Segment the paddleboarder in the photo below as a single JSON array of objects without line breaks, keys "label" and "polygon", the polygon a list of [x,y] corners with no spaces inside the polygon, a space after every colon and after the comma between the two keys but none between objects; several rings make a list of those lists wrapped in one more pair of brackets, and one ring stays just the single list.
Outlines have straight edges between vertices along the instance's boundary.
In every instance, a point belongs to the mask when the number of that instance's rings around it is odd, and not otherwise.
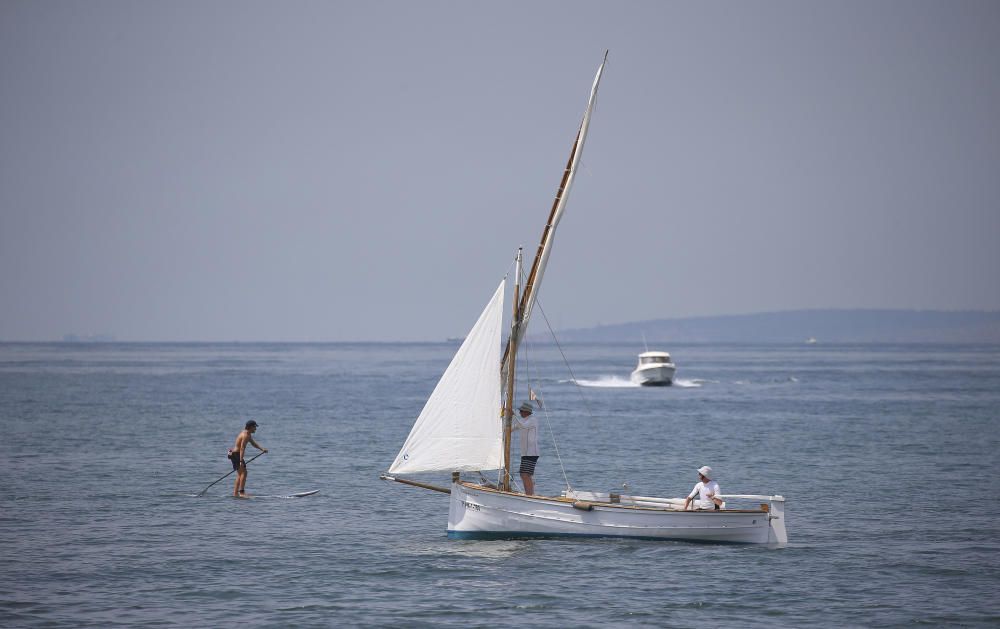
[{"label": "paddleboarder", "polygon": [[247,466],[244,457],[244,453],[248,443],[252,445],[263,453],[269,452],[268,450],[262,447],[254,440],[252,436],[256,431],[258,424],[252,419],[246,422],[245,427],[237,436],[235,444],[233,448],[229,449],[228,456],[233,466],[234,471],[238,471],[234,487],[234,497],[245,497],[245,486],[247,478]]}]

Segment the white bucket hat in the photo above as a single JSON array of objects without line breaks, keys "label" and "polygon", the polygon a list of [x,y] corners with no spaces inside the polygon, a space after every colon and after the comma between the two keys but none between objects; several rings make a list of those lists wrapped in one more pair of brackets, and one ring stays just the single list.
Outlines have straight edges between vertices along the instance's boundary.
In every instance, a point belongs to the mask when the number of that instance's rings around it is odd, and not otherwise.
[{"label": "white bucket hat", "polygon": [[702,467],[697,470],[699,474],[704,476],[710,480],[712,479],[713,471],[711,467],[707,466]]}]

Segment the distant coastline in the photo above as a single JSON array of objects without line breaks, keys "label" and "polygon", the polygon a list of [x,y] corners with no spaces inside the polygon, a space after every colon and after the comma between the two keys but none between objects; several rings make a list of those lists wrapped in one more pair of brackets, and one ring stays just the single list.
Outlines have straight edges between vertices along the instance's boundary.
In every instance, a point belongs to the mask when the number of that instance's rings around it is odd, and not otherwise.
[{"label": "distant coastline", "polygon": [[114,335],[107,334],[79,335],[75,334],[67,334],[62,337],[62,342],[67,343],[111,343],[118,342]]},{"label": "distant coastline", "polygon": [[758,313],[754,314],[695,317],[649,320],[558,331],[560,342],[635,342],[641,344],[644,336],[648,343],[723,342],[773,342],[806,343],[815,338],[815,344],[832,343],[1000,343],[1000,311],[952,311],[885,309],[817,309]]},{"label": "distant coastline", "polygon": [[[1000,344],[1000,311],[954,311],[887,309],[813,309],[649,320],[557,330],[559,343],[625,343],[641,346],[644,338],[651,348],[668,349],[667,345],[677,343],[783,343],[819,345],[831,343],[877,343]],[[442,342],[430,340],[330,340],[310,341],[229,339],[225,340],[122,340],[111,334],[65,334],[57,339],[18,340],[0,339],[3,344],[40,343],[101,344],[108,343],[197,344],[221,344],[225,345],[262,344],[420,344]],[[553,341],[548,334],[530,333],[530,338],[539,344]],[[448,337],[443,342],[460,345],[464,337]]]}]

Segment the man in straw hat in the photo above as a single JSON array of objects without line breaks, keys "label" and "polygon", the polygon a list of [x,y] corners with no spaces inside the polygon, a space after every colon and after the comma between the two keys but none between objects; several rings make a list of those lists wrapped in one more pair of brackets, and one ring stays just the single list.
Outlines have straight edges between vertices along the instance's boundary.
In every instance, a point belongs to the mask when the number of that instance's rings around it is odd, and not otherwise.
[{"label": "man in straw hat", "polygon": [[699,509],[707,509],[713,506],[717,511],[724,504],[722,500],[716,497],[721,491],[717,482],[711,478],[715,474],[710,466],[704,466],[698,469],[699,481],[694,487],[692,491],[686,499],[684,505],[684,509],[687,510],[693,499],[697,494],[699,498],[695,503],[695,507]]},{"label": "man in straw hat", "polygon": [[519,408],[520,419],[514,417],[513,428],[520,431],[520,445],[521,459],[519,471],[525,494],[530,495],[534,494],[534,482],[533,477],[536,464],[539,458],[539,452],[537,440],[538,426],[537,419],[533,418],[534,406],[528,401],[524,401]]}]

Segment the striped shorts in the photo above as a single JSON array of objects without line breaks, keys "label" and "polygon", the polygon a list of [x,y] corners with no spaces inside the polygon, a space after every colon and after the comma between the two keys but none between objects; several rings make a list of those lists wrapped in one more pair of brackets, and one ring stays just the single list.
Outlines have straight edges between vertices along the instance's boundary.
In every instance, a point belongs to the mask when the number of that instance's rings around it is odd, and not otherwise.
[{"label": "striped shorts", "polygon": [[536,464],[540,456],[522,456],[520,464],[519,473],[523,474],[532,475],[534,474]]}]

